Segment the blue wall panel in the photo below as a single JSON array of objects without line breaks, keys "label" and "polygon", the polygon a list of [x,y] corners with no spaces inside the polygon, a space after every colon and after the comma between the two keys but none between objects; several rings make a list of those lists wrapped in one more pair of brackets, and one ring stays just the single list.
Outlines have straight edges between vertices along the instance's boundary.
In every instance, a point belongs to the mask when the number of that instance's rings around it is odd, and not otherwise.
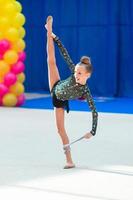
[{"label": "blue wall panel", "polygon": [[[21,0],[23,7],[23,12],[25,15],[27,20],[25,26],[27,34],[25,38],[27,46],[26,49],[27,56],[26,65],[26,76],[27,78],[25,83],[26,91],[49,90],[47,73],[46,40],[46,32],[44,28],[44,22],[49,14],[53,15],[54,19],[54,24],[53,28],[55,32],[60,38],[68,50],[72,58],[75,63],[79,62],[80,57],[85,54],[91,57],[94,68],[94,72],[91,78],[88,82],[93,95],[104,96],[122,96],[133,97],[133,80],[132,76],[133,72],[132,62],[133,42],[133,1],[131,0],[53,0]],[[70,73],[70,72],[66,64],[60,56],[58,48],[56,46],[56,55],[57,63],[62,79],[66,78]]]}]

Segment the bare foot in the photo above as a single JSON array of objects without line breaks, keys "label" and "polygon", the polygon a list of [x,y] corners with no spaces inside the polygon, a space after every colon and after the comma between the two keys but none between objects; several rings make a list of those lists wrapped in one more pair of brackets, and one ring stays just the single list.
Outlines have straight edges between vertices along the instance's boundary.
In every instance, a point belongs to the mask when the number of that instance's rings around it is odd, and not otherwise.
[{"label": "bare foot", "polygon": [[52,23],[53,21],[53,17],[52,16],[48,16],[46,20],[46,23],[48,23],[49,19]]},{"label": "bare foot", "polygon": [[53,17],[52,16],[48,16],[46,20],[46,24],[45,27],[50,35],[51,33],[52,35],[52,31]]},{"label": "bare foot", "polygon": [[64,170],[65,169],[75,168],[75,164],[73,163],[68,163],[64,166]]},{"label": "bare foot", "polygon": [[64,169],[74,168],[75,166],[75,165],[72,160],[71,154],[71,150],[69,145],[67,144],[63,146],[64,152],[66,156],[66,166],[65,164]]}]

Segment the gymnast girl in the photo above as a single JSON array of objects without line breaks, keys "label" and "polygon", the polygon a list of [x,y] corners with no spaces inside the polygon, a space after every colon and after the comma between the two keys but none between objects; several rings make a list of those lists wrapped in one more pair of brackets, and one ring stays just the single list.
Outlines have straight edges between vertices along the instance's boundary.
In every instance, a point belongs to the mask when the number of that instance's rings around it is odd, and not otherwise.
[{"label": "gymnast girl", "polygon": [[[53,18],[52,16],[48,16],[46,22],[45,27],[47,31],[47,58],[48,68],[49,88],[51,93],[54,109],[56,121],[57,130],[61,138],[63,145],[64,152],[66,156],[66,164],[63,169],[75,168],[75,165],[72,159],[70,146],[68,145],[69,143],[69,138],[68,138],[64,124],[65,108],[68,114],[69,110],[69,100],[71,99],[75,99],[84,97],[86,99],[89,106],[92,112],[92,130],[84,135],[83,137],[87,139],[93,137],[96,133],[98,117],[98,112],[97,114],[96,108],[87,83],[87,79],[91,77],[92,71],[92,65],[89,57],[85,56],[81,57],[80,61],[75,65],[71,59],[67,51],[57,36],[52,32],[52,28]],[[58,69],[56,63],[54,44],[54,42],[56,43],[59,48],[61,54],[65,60],[69,67],[71,71],[71,75],[66,79],[61,81]]]}]

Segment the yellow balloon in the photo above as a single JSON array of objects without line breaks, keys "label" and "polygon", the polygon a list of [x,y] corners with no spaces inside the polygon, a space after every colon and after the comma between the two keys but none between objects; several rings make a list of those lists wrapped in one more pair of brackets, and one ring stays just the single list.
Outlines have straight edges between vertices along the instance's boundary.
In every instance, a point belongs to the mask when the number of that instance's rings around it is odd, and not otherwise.
[{"label": "yellow balloon", "polygon": [[4,11],[6,14],[7,15],[10,17],[11,17],[17,13],[17,10],[15,5],[14,2],[9,2],[9,3],[5,5]]},{"label": "yellow balloon", "polygon": [[25,23],[25,16],[21,13],[17,13],[14,18],[13,21],[13,26],[17,28],[18,28],[24,25]]},{"label": "yellow balloon", "polygon": [[15,106],[17,103],[17,97],[13,94],[11,93],[9,93],[5,95],[4,96],[2,100],[3,105],[9,107]]},{"label": "yellow balloon", "polygon": [[0,40],[3,39],[3,34],[4,33],[0,32]]},{"label": "yellow balloon", "polygon": [[2,5],[2,6],[6,4],[7,3],[15,2],[15,0],[0,0],[0,5]]},{"label": "yellow balloon", "polygon": [[10,67],[5,61],[1,60],[0,63],[0,76],[2,79],[5,75],[6,74],[9,72],[10,68]]},{"label": "yellow balloon", "polygon": [[7,53],[4,54],[4,58],[5,62],[7,62],[9,64],[15,64],[17,62],[18,58],[18,54],[13,50],[9,50],[5,52]]},{"label": "yellow balloon", "polygon": [[0,0],[0,6],[3,6],[6,2],[6,0]]},{"label": "yellow balloon", "polygon": [[19,40],[15,42],[12,46],[12,49],[16,51],[17,52],[22,52],[25,48],[25,41],[21,39],[19,39]]},{"label": "yellow balloon", "polygon": [[17,1],[16,0],[15,5],[17,12],[21,12],[22,11],[22,7],[20,3]]},{"label": "yellow balloon", "polygon": [[16,41],[16,39],[17,41],[19,37],[19,33],[17,29],[15,28],[9,28],[5,33],[5,38],[11,41],[12,42]]},{"label": "yellow balloon", "polygon": [[24,93],[24,88],[23,84],[19,83],[21,82],[16,82],[14,85],[10,86],[9,90],[11,90],[9,91],[17,96],[22,95],[20,94]]},{"label": "yellow balloon", "polygon": [[18,82],[23,83],[25,80],[25,74],[23,72],[19,74],[18,73],[17,78]]},{"label": "yellow balloon", "polygon": [[24,38],[26,33],[24,28],[22,27],[21,26],[18,30],[19,36],[19,38]]},{"label": "yellow balloon", "polygon": [[10,27],[10,20],[6,17],[1,17],[0,20],[0,30],[2,30],[6,29]]}]

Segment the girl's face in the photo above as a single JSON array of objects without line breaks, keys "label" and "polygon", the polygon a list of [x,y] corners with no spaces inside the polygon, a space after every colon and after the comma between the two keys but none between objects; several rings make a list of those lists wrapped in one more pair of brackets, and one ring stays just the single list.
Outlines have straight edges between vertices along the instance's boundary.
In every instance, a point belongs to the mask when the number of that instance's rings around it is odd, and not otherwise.
[{"label": "girl's face", "polygon": [[91,74],[88,72],[86,70],[84,66],[77,64],[75,67],[74,75],[76,82],[84,85],[89,77],[90,77]]}]

